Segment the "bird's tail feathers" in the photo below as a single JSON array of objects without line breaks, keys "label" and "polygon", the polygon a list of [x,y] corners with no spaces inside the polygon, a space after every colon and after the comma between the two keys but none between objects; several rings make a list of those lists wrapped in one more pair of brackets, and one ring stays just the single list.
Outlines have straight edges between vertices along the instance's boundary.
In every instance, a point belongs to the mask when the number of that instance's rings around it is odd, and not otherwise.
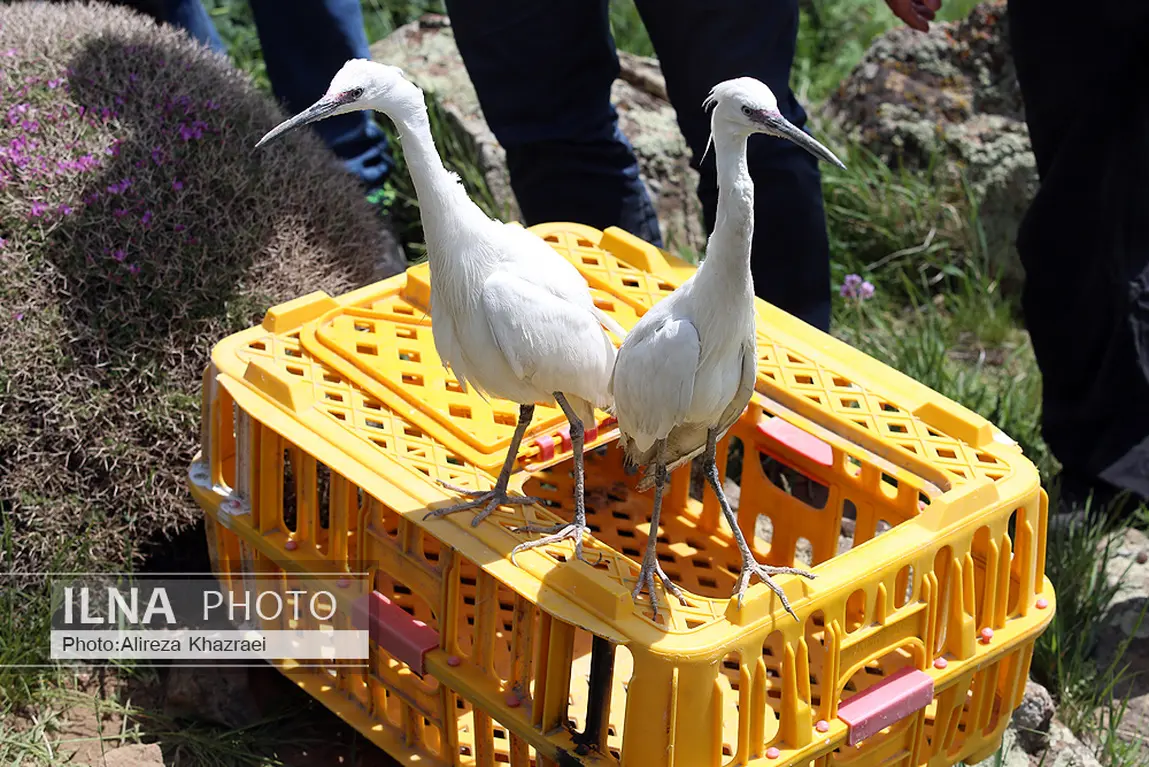
[{"label": "bird's tail feathers", "polygon": [[605,328],[616,335],[621,340],[626,338],[627,333],[615,319],[605,312],[600,309],[596,306],[594,310],[596,317]]},{"label": "bird's tail feathers", "polygon": [[[667,471],[668,475],[684,465],[688,463],[705,451],[705,446],[702,446],[687,454],[679,458],[667,465]],[[637,484],[636,488],[638,492],[645,492],[654,487],[655,479],[655,475],[653,471],[648,471]]]}]

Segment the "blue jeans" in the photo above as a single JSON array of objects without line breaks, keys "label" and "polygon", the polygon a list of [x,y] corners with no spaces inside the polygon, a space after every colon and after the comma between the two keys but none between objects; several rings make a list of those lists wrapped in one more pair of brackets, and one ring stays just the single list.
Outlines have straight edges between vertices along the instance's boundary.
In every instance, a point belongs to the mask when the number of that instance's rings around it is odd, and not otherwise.
[{"label": "blue jeans", "polygon": [[[491,130],[506,149],[511,182],[527,224],[567,219],[600,228],[615,225],[660,246],[658,222],[630,145],[620,133],[616,113],[608,99],[620,67],[609,28],[607,0],[446,0],[456,40]],[[782,113],[799,127],[807,118],[788,85],[798,28],[798,0],[635,0],[665,74],[668,94],[701,177],[698,190],[707,230],[713,230],[717,200],[716,170],[712,151],[698,167],[709,135],[709,117],[701,105],[712,86],[726,79],[749,74],[766,83],[778,97]],[[828,329],[830,317],[829,249],[817,162],[809,153],[784,140],[757,135],[749,141],[749,168],[756,187],[752,265],[757,295],[818,328]]]},{"label": "blue jeans", "polygon": [[[359,0],[249,0],[274,94],[291,114],[298,113],[319,99],[326,91],[331,79],[348,59],[370,57]],[[382,187],[393,166],[387,139],[369,112],[358,112],[325,119],[312,126],[350,172],[358,177],[369,192]],[[226,49],[200,0],[166,0],[168,21],[186,30],[193,38],[219,52],[226,53]]]}]

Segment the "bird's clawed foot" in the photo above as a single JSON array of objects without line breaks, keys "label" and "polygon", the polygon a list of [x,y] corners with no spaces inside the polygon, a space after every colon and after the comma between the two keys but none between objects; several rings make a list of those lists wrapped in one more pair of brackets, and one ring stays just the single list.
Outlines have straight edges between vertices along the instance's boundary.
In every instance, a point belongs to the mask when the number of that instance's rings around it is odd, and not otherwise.
[{"label": "bird's clawed foot", "polygon": [[656,558],[646,557],[643,562],[631,598],[637,601],[644,590],[648,593],[651,608],[656,621],[658,617],[658,600],[655,590],[654,578],[656,574],[661,581],[666,592],[678,598],[681,604],[685,606],[689,604],[680,588],[667,575]]},{"label": "bird's clawed foot", "polygon": [[587,529],[585,525],[572,524],[561,524],[545,528],[541,528],[531,525],[516,528],[512,531],[517,533],[526,532],[546,532],[550,534],[536,540],[523,543],[515,546],[510,555],[512,563],[515,563],[515,555],[522,551],[541,547],[557,543],[564,540],[573,540],[575,544],[575,555],[577,559],[592,567],[597,565],[602,559],[602,554],[598,553],[598,558],[595,563],[590,563],[583,555],[583,535]]},{"label": "bird's clawed foot", "polygon": [[778,595],[784,608],[795,620],[799,620],[796,614],[791,607],[783,590],[772,580],[771,575],[789,574],[800,575],[810,579],[817,578],[813,573],[795,568],[789,567],[776,567],[764,565],[752,559],[746,559],[743,564],[733,595],[737,598],[739,607],[742,606],[745,592],[748,588],[751,576],[756,575]]},{"label": "bird's clawed foot", "polygon": [[527,505],[540,502],[540,498],[525,496],[509,496],[506,489],[497,487],[488,491],[478,491],[470,490],[439,480],[439,485],[472,499],[457,504],[432,511],[425,515],[423,519],[439,518],[456,512],[479,507],[483,507],[471,522],[472,527],[476,527],[500,505]]}]

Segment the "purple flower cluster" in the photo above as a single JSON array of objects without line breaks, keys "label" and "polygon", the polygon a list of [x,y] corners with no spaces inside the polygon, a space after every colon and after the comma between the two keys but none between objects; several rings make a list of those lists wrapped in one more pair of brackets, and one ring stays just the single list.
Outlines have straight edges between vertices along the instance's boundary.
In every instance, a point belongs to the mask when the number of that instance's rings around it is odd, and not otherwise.
[{"label": "purple flower cluster", "polygon": [[100,160],[94,157],[90,154],[84,154],[77,159],[57,160],[57,174],[74,173],[84,173],[92,170],[100,166]]},{"label": "purple flower cluster", "polygon": [[[0,105],[0,191],[19,185],[17,199],[25,200],[26,219],[40,227],[49,227],[87,207],[90,217],[116,233],[116,245],[94,248],[85,259],[118,284],[123,276],[139,276],[143,266],[134,260],[140,252],[156,250],[149,240],[159,232],[175,233],[186,246],[199,243],[193,229],[178,220],[187,182],[182,167],[186,156],[198,150],[193,144],[210,136],[221,136],[224,123],[218,113],[221,105],[211,98],[201,102],[181,93],[167,95],[159,103],[147,99],[139,85],[146,76],[133,72],[112,82],[98,75],[84,76],[69,69],[53,77],[10,77]],[[101,147],[93,145],[93,137],[122,134],[119,123],[125,110],[140,109],[161,117],[160,131],[166,135],[152,147],[136,147],[119,137]],[[96,173],[109,174],[97,187],[78,194],[59,177],[89,176]],[[68,99],[80,87],[91,85],[93,93],[106,94],[105,106],[81,106]],[[16,49],[0,50],[0,58],[20,56]],[[139,66],[167,66],[165,61],[155,60]],[[157,194],[170,184],[170,194]],[[60,142],[60,136],[69,136],[67,145]]]},{"label": "purple flower cluster", "polygon": [[[41,181],[31,185],[37,187],[36,196],[44,196],[52,191],[50,178],[61,175],[90,173],[100,167],[100,161],[89,153],[70,156],[50,155],[42,141],[46,126],[68,121],[87,127],[99,127],[115,116],[108,110],[87,110],[83,107],[70,108],[67,103],[59,104],[37,105],[37,95],[46,89],[50,91],[68,87],[65,77],[50,78],[45,82],[35,77],[25,77],[21,84],[9,85],[4,101],[10,105],[4,111],[4,122],[8,129],[17,129],[18,133],[0,144],[0,189],[4,189],[16,182]],[[32,206],[31,216],[37,218],[45,214],[37,206]],[[66,148],[76,150],[78,145],[74,143]],[[114,143],[111,155],[119,151]],[[74,133],[75,129],[69,124],[68,133]]]},{"label": "purple flower cluster", "polygon": [[220,109],[218,103],[210,99],[198,106],[193,99],[185,94],[173,97],[169,96],[160,106],[164,115],[170,119],[178,121],[177,132],[181,139],[185,142],[201,139],[206,135],[218,134],[219,130],[198,116],[199,106],[210,112]]},{"label": "purple flower cluster", "polygon": [[[42,218],[49,215],[50,208],[49,204],[42,201],[33,201],[30,207],[28,218],[33,219]],[[55,207],[55,214],[62,218],[70,215],[74,212],[74,208],[64,202]]]},{"label": "purple flower cluster", "polygon": [[181,137],[185,142],[190,140],[202,138],[205,130],[209,128],[208,124],[200,120],[196,119],[190,123],[182,123],[179,128],[179,133]]},{"label": "purple flower cluster", "polygon": [[850,274],[845,277],[844,282],[840,289],[840,295],[844,298],[860,301],[864,301],[870,299],[874,294],[876,288],[868,281],[864,281],[858,274]]}]

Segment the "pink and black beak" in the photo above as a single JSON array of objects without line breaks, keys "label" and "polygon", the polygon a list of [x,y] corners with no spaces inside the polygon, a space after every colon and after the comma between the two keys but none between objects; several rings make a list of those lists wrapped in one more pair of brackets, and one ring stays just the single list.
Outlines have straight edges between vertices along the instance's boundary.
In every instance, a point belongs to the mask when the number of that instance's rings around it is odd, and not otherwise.
[{"label": "pink and black beak", "polygon": [[282,135],[307,124],[321,120],[343,112],[343,108],[358,101],[362,96],[363,88],[356,88],[336,95],[326,95],[314,104],[303,111],[280,124],[263,136],[256,145],[256,149]]},{"label": "pink and black beak", "polygon": [[820,159],[830,163],[845,170],[845,165],[827,148],[808,134],[790,122],[777,111],[760,110],[751,115],[751,119],[762,127],[763,131],[768,134],[791,141]]}]

